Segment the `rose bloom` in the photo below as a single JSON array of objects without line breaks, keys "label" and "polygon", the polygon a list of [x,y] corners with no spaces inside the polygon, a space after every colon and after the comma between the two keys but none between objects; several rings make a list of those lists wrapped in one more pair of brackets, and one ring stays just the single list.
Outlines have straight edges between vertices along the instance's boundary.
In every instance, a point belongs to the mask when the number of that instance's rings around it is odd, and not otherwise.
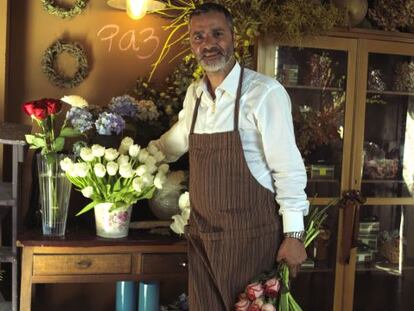
[{"label": "rose bloom", "polygon": [[273,278],[266,281],[264,287],[264,292],[266,296],[273,298],[277,297],[280,289],[280,282],[278,279],[274,278]]},{"label": "rose bloom", "polygon": [[256,300],[258,297],[262,296],[263,292],[263,288],[261,284],[257,282],[253,283],[252,283],[247,286],[246,291],[247,297],[252,301]]},{"label": "rose bloom", "polygon": [[23,110],[27,115],[40,121],[41,121],[48,117],[48,110],[47,105],[43,102],[39,100],[37,101],[33,101],[23,104]]},{"label": "rose bloom", "polygon": [[254,303],[249,307],[248,311],[261,311],[261,307],[258,305]]},{"label": "rose bloom", "polygon": [[62,104],[60,100],[46,98],[41,100],[42,101],[46,104],[47,108],[48,114],[51,115],[57,114],[61,110]]},{"label": "rose bloom", "polygon": [[275,306],[269,303],[265,304],[261,307],[261,311],[276,311],[276,310]]},{"label": "rose bloom", "polygon": [[248,311],[251,303],[247,298],[241,298],[235,305],[235,311]]}]

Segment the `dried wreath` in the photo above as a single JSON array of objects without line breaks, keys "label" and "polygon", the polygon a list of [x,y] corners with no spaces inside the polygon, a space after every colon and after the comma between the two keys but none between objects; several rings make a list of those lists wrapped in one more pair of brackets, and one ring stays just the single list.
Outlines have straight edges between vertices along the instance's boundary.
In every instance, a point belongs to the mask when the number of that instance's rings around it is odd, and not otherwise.
[{"label": "dried wreath", "polygon": [[[64,88],[72,88],[77,86],[85,79],[89,72],[88,62],[86,54],[83,48],[79,44],[58,40],[52,44],[45,52],[42,59],[42,70],[47,76],[50,82],[59,87]],[[74,57],[77,61],[78,68],[76,72],[72,77],[68,77],[63,75],[55,69],[55,62],[58,56],[64,52],[65,52]]]},{"label": "dried wreath", "polygon": [[42,4],[44,9],[50,14],[53,15],[58,16],[64,19],[73,17],[74,16],[81,14],[82,12],[86,7],[88,0],[77,0],[71,8],[65,8],[60,6],[55,3],[55,0],[42,0]]}]

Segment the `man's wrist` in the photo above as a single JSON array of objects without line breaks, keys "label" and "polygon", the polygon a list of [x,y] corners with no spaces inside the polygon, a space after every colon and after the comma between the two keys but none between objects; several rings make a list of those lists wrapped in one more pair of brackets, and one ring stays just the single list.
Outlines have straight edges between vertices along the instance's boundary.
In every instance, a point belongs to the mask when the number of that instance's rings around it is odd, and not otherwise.
[{"label": "man's wrist", "polygon": [[284,235],[285,238],[293,238],[298,240],[302,242],[306,241],[305,240],[305,231],[293,231],[289,232],[285,232]]}]

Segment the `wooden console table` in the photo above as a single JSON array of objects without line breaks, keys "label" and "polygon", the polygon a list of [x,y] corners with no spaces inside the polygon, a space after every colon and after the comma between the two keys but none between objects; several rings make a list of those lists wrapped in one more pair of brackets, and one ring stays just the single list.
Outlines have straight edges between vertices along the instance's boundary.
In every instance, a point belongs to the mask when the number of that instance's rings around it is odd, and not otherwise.
[{"label": "wooden console table", "polygon": [[92,233],[67,233],[65,238],[45,238],[40,232],[28,232],[20,235],[17,244],[22,250],[22,262],[20,307],[21,311],[31,310],[31,301],[32,285],[36,283],[72,283],[113,282],[123,280],[147,280],[187,278],[187,269],[186,244],[183,240],[131,230],[128,238],[110,240],[97,237]]}]

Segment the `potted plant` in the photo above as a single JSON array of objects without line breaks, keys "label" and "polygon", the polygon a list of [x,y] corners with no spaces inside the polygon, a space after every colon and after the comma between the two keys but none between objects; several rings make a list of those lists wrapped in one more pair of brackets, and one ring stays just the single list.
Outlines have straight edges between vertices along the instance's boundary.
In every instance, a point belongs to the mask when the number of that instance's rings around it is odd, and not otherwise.
[{"label": "potted plant", "polygon": [[90,147],[81,148],[79,157],[74,161],[67,157],[61,161],[61,166],[70,182],[87,198],[93,200],[76,215],[82,214],[94,208],[97,235],[106,238],[119,238],[127,236],[129,227],[132,205],[140,200],[151,198],[156,188],[160,189],[165,181],[169,166],[161,163],[165,156],[153,145],[143,148],[133,142],[132,138],[126,136],[121,142],[118,149],[108,148],[95,144]]}]

